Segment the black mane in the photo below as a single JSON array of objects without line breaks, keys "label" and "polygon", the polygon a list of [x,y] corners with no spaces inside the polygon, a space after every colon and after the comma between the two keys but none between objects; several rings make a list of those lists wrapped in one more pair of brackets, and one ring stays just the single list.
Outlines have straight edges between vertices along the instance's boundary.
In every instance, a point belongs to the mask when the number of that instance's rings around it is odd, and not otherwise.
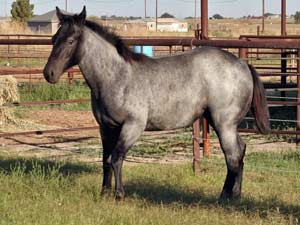
[{"label": "black mane", "polygon": [[97,23],[89,20],[85,20],[85,25],[103,38],[114,46],[116,47],[118,53],[123,57],[126,62],[138,61],[142,61],[148,57],[145,55],[133,52],[132,50],[128,48],[121,38],[116,34],[108,30],[108,28],[104,27]]}]

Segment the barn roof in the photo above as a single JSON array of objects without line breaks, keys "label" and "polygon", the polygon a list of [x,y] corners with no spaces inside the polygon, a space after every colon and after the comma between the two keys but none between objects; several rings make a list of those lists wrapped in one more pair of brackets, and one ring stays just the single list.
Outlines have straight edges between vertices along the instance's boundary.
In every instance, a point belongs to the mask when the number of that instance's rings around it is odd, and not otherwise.
[{"label": "barn roof", "polygon": [[[46,13],[41,15],[37,15],[27,21],[30,22],[59,22],[59,21],[56,15],[56,10],[51,10],[53,11],[50,11]],[[63,10],[60,10],[64,13],[67,13]]]}]

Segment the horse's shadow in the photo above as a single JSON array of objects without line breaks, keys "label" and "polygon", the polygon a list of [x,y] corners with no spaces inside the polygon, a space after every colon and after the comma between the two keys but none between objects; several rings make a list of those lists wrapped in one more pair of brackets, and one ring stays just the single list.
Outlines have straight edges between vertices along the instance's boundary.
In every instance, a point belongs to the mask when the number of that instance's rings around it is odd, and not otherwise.
[{"label": "horse's shadow", "polygon": [[190,191],[183,189],[185,188],[165,184],[163,185],[158,184],[155,180],[144,181],[134,180],[130,180],[126,182],[125,189],[127,197],[141,198],[154,204],[167,204],[174,205],[179,204],[181,208],[182,205],[187,207],[200,206],[222,207],[222,208],[231,212],[234,210],[252,216],[255,211],[262,217],[266,217],[269,211],[278,212],[288,219],[291,216],[300,219],[300,205],[294,205],[283,202],[275,197],[271,197],[259,200],[254,199],[250,197],[243,196],[241,200],[224,201],[220,202],[218,198],[219,196],[207,193],[200,189],[196,191]]},{"label": "horse's shadow", "polygon": [[44,149],[56,149],[60,150],[60,148],[56,145],[54,144],[70,143],[74,142],[78,143],[78,142],[80,143],[84,141],[90,140],[96,138],[92,136],[84,137],[76,138],[78,137],[68,137],[70,138],[65,137],[61,138],[60,136],[58,140],[55,140],[57,137],[58,136],[48,136],[49,139],[53,139],[53,141],[45,141],[40,143],[30,142],[17,139],[19,138],[9,137],[5,138],[12,141],[13,141],[17,144],[26,145],[34,147],[36,147]]}]

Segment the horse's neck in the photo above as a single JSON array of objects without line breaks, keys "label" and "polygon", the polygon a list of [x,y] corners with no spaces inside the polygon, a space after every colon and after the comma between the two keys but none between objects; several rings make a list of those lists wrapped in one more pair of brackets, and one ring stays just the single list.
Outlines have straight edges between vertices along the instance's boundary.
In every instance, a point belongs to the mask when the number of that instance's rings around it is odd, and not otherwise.
[{"label": "horse's neck", "polygon": [[[101,37],[89,29],[85,27],[83,40],[80,48],[81,58],[79,66],[87,82],[92,90],[95,94],[100,92],[103,87],[109,87],[111,83],[117,79],[120,75],[121,71],[124,73],[124,68],[128,67],[127,63],[121,58],[114,47]],[[126,76],[126,74],[121,75]]]}]

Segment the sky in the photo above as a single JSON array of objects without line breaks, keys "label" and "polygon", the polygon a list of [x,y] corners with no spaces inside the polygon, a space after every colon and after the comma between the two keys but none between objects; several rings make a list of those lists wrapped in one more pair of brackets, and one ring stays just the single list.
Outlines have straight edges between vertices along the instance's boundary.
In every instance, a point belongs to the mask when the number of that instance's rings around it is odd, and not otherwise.
[{"label": "sky", "polygon": [[[86,5],[88,16],[100,16],[104,15],[108,16],[112,15],[121,16],[144,16],[144,4],[145,0],[30,0],[31,4],[35,5],[34,10],[34,14],[42,14],[54,9],[57,6],[65,10],[65,1],[67,1],[68,11],[73,12],[80,12],[83,6]],[[238,18],[243,16],[252,15],[260,16],[262,12],[262,0],[208,0],[209,6],[209,17],[217,13],[227,17],[233,17]],[[165,12],[167,12],[178,18],[183,18],[189,16],[194,16],[195,8],[195,0],[158,0],[158,14],[159,16]],[[281,0],[265,0],[265,11],[278,14],[281,12]],[[286,0],[287,8],[287,15],[293,14],[297,11],[300,11],[300,0]],[[10,15],[10,11],[13,0],[0,0],[0,16]],[[155,4],[156,0],[146,0],[147,16],[155,17]],[[197,0],[197,17],[200,13],[200,0]]]}]

